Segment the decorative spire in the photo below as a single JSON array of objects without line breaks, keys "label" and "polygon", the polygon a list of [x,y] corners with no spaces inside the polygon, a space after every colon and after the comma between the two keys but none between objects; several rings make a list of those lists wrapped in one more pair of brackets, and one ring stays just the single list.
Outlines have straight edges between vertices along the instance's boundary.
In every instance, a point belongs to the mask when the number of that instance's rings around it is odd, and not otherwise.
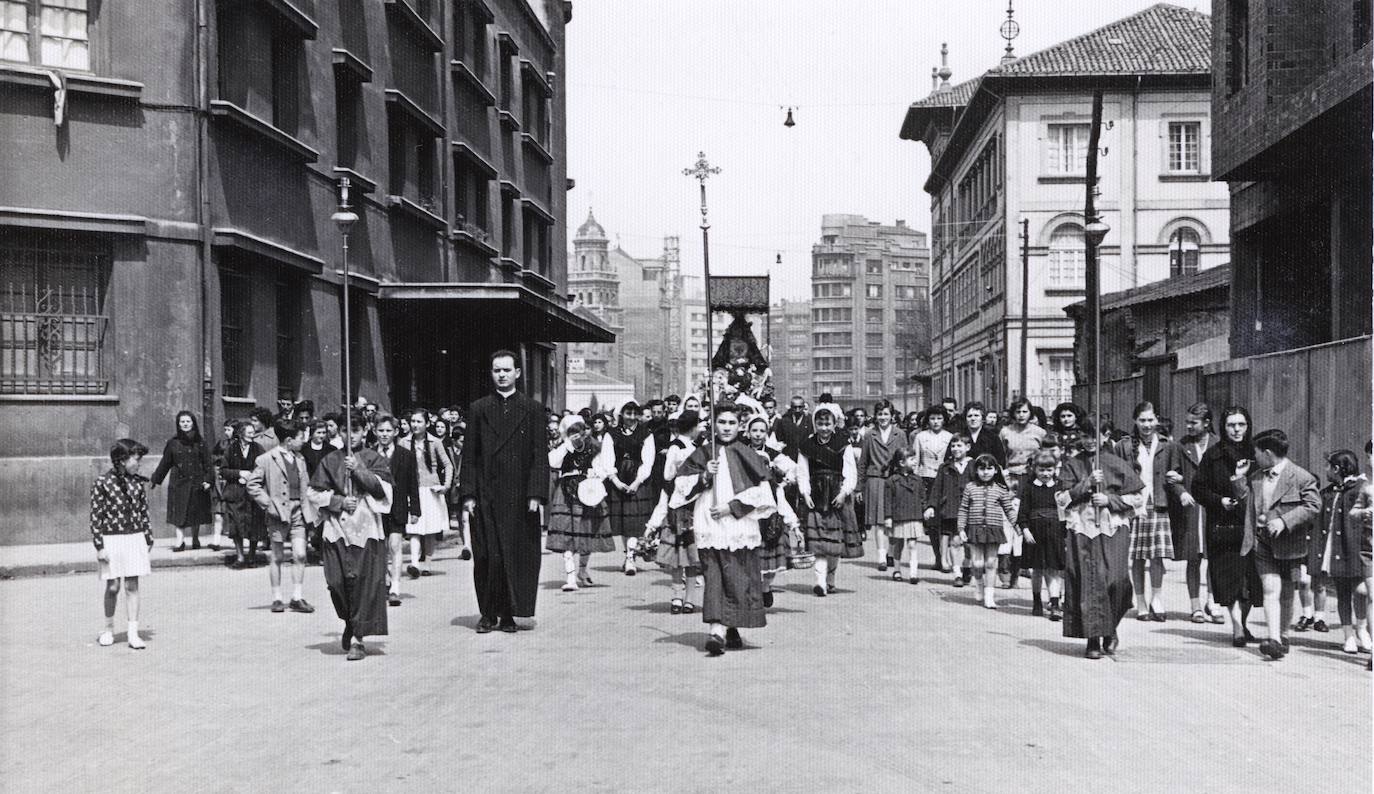
[{"label": "decorative spire", "polygon": [[938,76],[941,81],[937,90],[942,91],[950,90],[949,78],[952,76],[952,71],[949,67],[947,62],[948,56],[948,47],[947,43],[942,43],[941,48],[941,65],[937,73]]},{"label": "decorative spire", "polygon": [[1000,35],[1006,41],[1005,52],[1001,59],[1001,63],[1006,63],[1016,60],[1016,55],[1014,54],[1012,42],[1019,34],[1019,25],[1014,18],[1013,0],[1008,0],[1008,7],[1006,12],[1007,18],[1001,25],[999,29]]}]

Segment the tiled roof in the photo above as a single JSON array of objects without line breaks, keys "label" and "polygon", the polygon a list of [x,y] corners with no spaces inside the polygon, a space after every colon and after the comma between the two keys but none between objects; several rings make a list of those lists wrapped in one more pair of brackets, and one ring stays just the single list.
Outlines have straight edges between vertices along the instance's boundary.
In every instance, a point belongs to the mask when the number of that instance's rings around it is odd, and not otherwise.
[{"label": "tiled roof", "polygon": [[994,68],[987,74],[1009,76],[1077,76],[1123,74],[1211,73],[1211,15],[1168,4],[1161,3],[1085,34]]},{"label": "tiled roof", "polygon": [[961,107],[967,104],[975,91],[981,76],[955,85],[947,91],[934,91],[924,99],[912,103],[911,107]]},{"label": "tiled roof", "polygon": [[[1172,277],[1126,290],[1102,295],[1101,301],[1103,310],[1108,310],[1168,300],[1205,291],[1230,287],[1231,268],[1229,263],[1182,276]],[[1081,313],[1086,307],[1085,301],[1078,301],[1065,308],[1071,314]]]}]

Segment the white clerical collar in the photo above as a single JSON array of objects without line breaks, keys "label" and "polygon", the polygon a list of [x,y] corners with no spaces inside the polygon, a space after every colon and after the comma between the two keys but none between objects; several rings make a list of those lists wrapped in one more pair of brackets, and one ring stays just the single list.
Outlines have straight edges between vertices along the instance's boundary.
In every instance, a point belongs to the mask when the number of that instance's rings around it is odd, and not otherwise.
[{"label": "white clerical collar", "polygon": [[504,392],[497,390],[497,395],[503,399],[508,399],[514,395],[516,390],[512,388],[509,392]]}]

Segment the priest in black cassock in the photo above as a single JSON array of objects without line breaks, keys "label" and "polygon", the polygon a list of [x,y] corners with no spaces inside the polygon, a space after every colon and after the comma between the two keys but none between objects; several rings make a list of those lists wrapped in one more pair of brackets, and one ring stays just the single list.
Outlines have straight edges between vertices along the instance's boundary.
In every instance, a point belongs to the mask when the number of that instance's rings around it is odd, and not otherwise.
[{"label": "priest in black cassock", "polygon": [[497,628],[510,634],[518,630],[513,618],[534,616],[542,552],[538,510],[546,501],[550,490],[544,407],[515,389],[521,374],[513,352],[501,349],[491,355],[491,376],[497,392],[479,399],[471,405],[459,476],[459,495],[465,511],[470,514],[475,586],[480,615],[476,631],[485,634]]}]

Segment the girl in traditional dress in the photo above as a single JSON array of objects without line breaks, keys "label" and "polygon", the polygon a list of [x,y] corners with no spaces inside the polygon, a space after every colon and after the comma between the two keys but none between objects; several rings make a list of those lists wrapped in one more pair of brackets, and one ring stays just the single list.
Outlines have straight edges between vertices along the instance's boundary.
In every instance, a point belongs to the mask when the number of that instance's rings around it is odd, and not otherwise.
[{"label": "girl in traditional dress", "polygon": [[[1017,525],[1024,531],[1029,532],[1033,542],[1028,546],[1025,556],[1031,570],[1032,590],[1032,616],[1046,615],[1053,622],[1061,621],[1063,614],[1061,598],[1062,594],[1066,531],[1056,496],[1060,489],[1057,474],[1060,461],[1051,450],[1040,450],[1030,463],[1030,471],[1021,486]],[[1042,602],[1042,589],[1048,589],[1049,599],[1047,612]]]},{"label": "girl in traditional dress", "polygon": [[188,411],[179,411],[176,416],[176,433],[165,445],[162,457],[150,480],[151,487],[156,488],[170,475],[167,499],[167,522],[175,528],[177,546],[173,547],[174,552],[186,552],[185,531],[189,530],[192,536],[192,550],[201,549],[199,535],[201,526],[212,523],[210,492],[215,478],[210,446],[201,435],[194,415]]},{"label": "girl in traditional dress", "polygon": [[655,454],[654,440],[650,428],[640,422],[641,412],[637,404],[632,401],[622,406],[619,425],[610,431],[606,440],[613,447],[615,469],[606,481],[608,490],[607,505],[612,534],[623,538],[625,554],[622,570],[628,577],[637,573],[636,561],[638,542],[644,532],[647,521],[655,505],[655,496],[647,484],[652,470]]},{"label": "girl in traditional dress", "polygon": [[149,449],[133,439],[119,439],[110,449],[111,469],[99,477],[92,486],[90,531],[97,555],[100,576],[106,583],[103,602],[105,626],[98,638],[98,644],[105,648],[114,644],[113,623],[121,584],[125,594],[127,618],[127,642],[130,648],[137,650],[147,647],[139,632],[140,601],[139,578],[150,573],[149,555],[153,542],[143,478],[137,470]]},{"label": "girl in traditional dress", "polygon": [[263,510],[248,496],[246,485],[256,466],[256,460],[264,451],[255,440],[256,432],[252,422],[244,420],[235,423],[234,438],[225,451],[219,474],[223,481],[221,502],[224,518],[236,552],[233,568],[241,569],[255,565],[258,546],[268,541]]},{"label": "girl in traditional dress", "polygon": [[890,554],[893,562],[892,578],[896,581],[901,581],[900,565],[904,547],[909,546],[908,579],[912,584],[919,584],[918,570],[919,566],[917,540],[924,531],[923,518],[926,497],[924,482],[919,475],[920,451],[912,447],[905,447],[896,453],[889,466],[889,473],[886,483],[886,528],[891,540]]},{"label": "girl in traditional dress", "polygon": [[887,518],[887,479],[893,459],[908,447],[908,438],[894,423],[894,407],[888,400],[879,400],[874,407],[875,427],[860,436],[858,472],[859,480],[858,494],[861,494],[864,507],[864,520],[869,533],[875,538],[878,569],[881,573],[899,564],[902,543],[897,543],[896,562],[892,553]]},{"label": "girl in traditional dress", "polygon": [[1144,484],[1129,464],[1112,454],[1096,454],[1098,442],[1091,423],[1083,423],[1079,454],[1064,459],[1061,466],[1061,492],[1058,498],[1067,511],[1067,542],[1065,564],[1063,637],[1087,638],[1086,658],[1098,659],[1115,653],[1119,642],[1117,631],[1120,620],[1131,607],[1132,593],[1129,571],[1130,519],[1145,505]]},{"label": "girl in traditional dress", "polygon": [[596,506],[587,506],[579,497],[579,487],[587,479],[603,481],[615,471],[615,460],[610,440],[597,441],[589,432],[581,416],[573,415],[564,418],[559,425],[564,438],[560,445],[548,453],[550,468],[557,473],[550,505],[546,549],[563,554],[565,577],[562,591],[571,592],[593,584],[588,572],[589,557],[593,553],[613,552],[615,546],[605,508],[604,497]]},{"label": "girl in traditional dress", "polygon": [[816,555],[814,594],[819,597],[835,592],[835,578],[840,558],[860,558],[864,555],[862,534],[855,517],[851,497],[857,487],[857,467],[855,457],[850,454],[846,437],[835,432],[836,415],[826,408],[819,408],[813,416],[814,433],[799,445],[797,480],[799,491],[807,509],[804,532],[808,549]]},{"label": "girl in traditional dress", "polygon": [[1002,477],[1000,467],[993,455],[978,455],[973,464],[974,478],[965,488],[960,500],[957,520],[959,535],[969,552],[972,571],[978,597],[987,609],[996,609],[993,582],[997,572],[999,546],[1009,541],[1006,534],[1006,524],[1016,520],[1015,505]]},{"label": "girl in traditional dress", "polygon": [[695,411],[681,412],[674,421],[674,435],[664,452],[662,476],[663,483],[657,505],[647,524],[649,529],[657,533],[656,563],[668,570],[672,578],[671,614],[695,613],[697,596],[703,586],[699,555],[693,530],[693,503],[674,499],[674,480],[681,465],[695,450],[701,419]]},{"label": "girl in traditional dress", "polygon": [[715,444],[698,447],[678,469],[674,482],[675,498],[694,498],[693,522],[705,583],[703,618],[710,628],[705,648],[709,656],[719,656],[728,648],[743,648],[740,628],[760,628],[766,625],[761,572],[757,552],[762,541],[759,524],[776,512],[775,494],[768,463],[740,439],[737,408],[727,403],[715,406]]},{"label": "girl in traditional dress", "polygon": [[[1135,425],[1132,434],[1121,441],[1117,448],[1118,456],[1132,464],[1145,486],[1146,507],[1143,515],[1134,518],[1131,523],[1131,544],[1132,576],[1137,620],[1163,622],[1167,619],[1161,596],[1165,570],[1164,560],[1174,557],[1173,539],[1168,510],[1170,498],[1176,499],[1180,486],[1166,476],[1169,471],[1179,471],[1184,465],[1183,448],[1159,435],[1159,422],[1153,405],[1147,401],[1138,404],[1133,413]],[[1150,593],[1145,590],[1147,563],[1149,568]]]},{"label": "girl in traditional dress", "polygon": [[765,607],[772,607],[774,598],[773,583],[777,574],[786,570],[794,545],[794,537],[800,530],[799,520],[785,497],[784,487],[795,480],[797,466],[778,449],[768,446],[769,426],[765,417],[753,417],[747,424],[747,440],[752,450],[768,460],[777,512],[760,523],[763,542],[759,550],[760,564],[763,577],[763,598]]},{"label": "girl in traditional dress", "polygon": [[435,543],[449,525],[446,495],[453,482],[454,467],[441,441],[430,433],[430,413],[423,409],[413,409],[409,416],[410,435],[396,443],[413,451],[417,462],[418,489],[421,514],[418,522],[407,526],[406,533],[410,549],[411,563],[406,572],[412,579],[432,574],[424,563],[432,553]]}]

